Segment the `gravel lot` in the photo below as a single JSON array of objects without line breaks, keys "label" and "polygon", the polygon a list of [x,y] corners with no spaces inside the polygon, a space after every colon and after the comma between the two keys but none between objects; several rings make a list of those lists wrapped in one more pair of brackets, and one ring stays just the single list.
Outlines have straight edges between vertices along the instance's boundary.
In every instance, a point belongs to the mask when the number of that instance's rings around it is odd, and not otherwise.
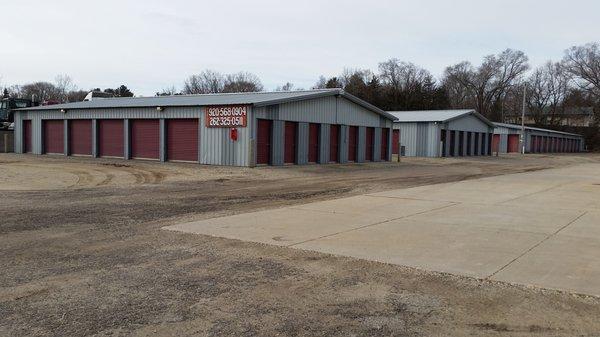
[{"label": "gravel lot", "polygon": [[400,163],[388,163],[248,169],[177,164],[0,154],[0,335],[7,336],[147,336],[199,335],[218,336],[489,336],[600,336],[600,299],[429,272],[354,259],[196,235],[161,231],[163,226],[181,222],[383,190],[569,165],[584,162],[600,162],[600,155],[501,157],[462,159],[408,159]]}]

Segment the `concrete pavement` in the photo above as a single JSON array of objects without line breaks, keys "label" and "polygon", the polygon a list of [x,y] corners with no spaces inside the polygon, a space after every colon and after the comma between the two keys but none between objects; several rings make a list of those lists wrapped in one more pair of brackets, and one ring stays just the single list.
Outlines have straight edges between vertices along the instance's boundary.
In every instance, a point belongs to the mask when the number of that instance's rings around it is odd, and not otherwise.
[{"label": "concrete pavement", "polygon": [[310,250],[469,276],[564,290],[600,296],[600,195],[600,164],[582,164],[577,166],[390,191],[213,219],[164,227],[169,230],[203,234]]}]

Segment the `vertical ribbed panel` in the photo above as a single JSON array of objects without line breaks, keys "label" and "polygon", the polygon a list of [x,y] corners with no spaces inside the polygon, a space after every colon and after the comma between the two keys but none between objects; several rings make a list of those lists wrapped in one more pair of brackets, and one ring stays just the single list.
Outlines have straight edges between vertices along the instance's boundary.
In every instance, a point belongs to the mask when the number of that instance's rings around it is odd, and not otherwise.
[{"label": "vertical ribbed panel", "polygon": [[329,150],[330,152],[330,124],[322,124],[320,125],[319,148],[319,163],[324,164],[329,162],[330,155]]},{"label": "vertical ribbed panel", "polygon": [[63,152],[65,156],[68,156],[70,154],[69,143],[69,136],[70,138],[69,131],[69,125],[68,120],[64,120],[63,123]]},{"label": "vertical ribbed panel", "polygon": [[391,126],[389,127],[388,128],[388,147],[387,160],[390,161],[391,161],[392,155],[392,150],[393,130]]},{"label": "vertical ribbed panel", "polygon": [[309,123],[303,122],[298,122],[297,138],[296,163],[300,165],[307,164],[308,162],[308,157],[309,135]]},{"label": "vertical ribbed panel", "polygon": [[96,158],[97,156],[98,158],[98,132],[97,119],[92,119],[92,157]]},{"label": "vertical ribbed panel", "polygon": [[249,108],[247,127],[236,127],[238,135],[237,140],[232,140],[230,134],[232,129],[228,128],[221,128],[207,127],[204,108],[197,109],[200,118],[199,133],[199,155],[201,164],[216,165],[241,166],[250,166],[249,156],[251,151],[249,151],[249,145],[251,141],[252,125],[254,125],[252,115],[253,115]]},{"label": "vertical ribbed panel", "polygon": [[21,112],[18,111],[14,113],[14,118],[15,128],[13,132],[14,132],[14,152],[17,153],[22,153],[24,152],[23,147],[23,136],[22,132],[23,128],[22,121],[22,116]]},{"label": "vertical ribbed panel", "polygon": [[507,153],[508,149],[508,135],[506,134],[502,134],[500,135],[499,152],[502,153]]},{"label": "vertical ribbed panel", "polygon": [[378,128],[374,128],[373,155],[373,161],[377,162],[382,160],[381,159],[381,140],[382,135],[381,128],[377,127]]},{"label": "vertical ribbed panel", "polygon": [[451,155],[450,151],[451,145],[451,130],[446,129],[446,142],[445,155],[446,157],[450,157]]},{"label": "vertical ribbed panel", "polygon": [[163,118],[159,119],[159,159],[162,163],[166,161],[166,139],[165,134],[166,136],[165,127],[165,120],[166,119]]},{"label": "vertical ribbed panel", "polygon": [[339,150],[339,154],[338,158],[340,163],[347,163],[348,161],[348,138],[349,134],[348,133],[349,127],[346,125],[341,125],[340,128],[340,137]]},{"label": "vertical ribbed panel", "polygon": [[130,128],[130,124],[129,119],[124,119],[124,128],[123,126],[124,135],[123,139],[124,141],[124,159],[129,160],[127,159],[131,159],[131,149]]},{"label": "vertical ribbed panel", "polygon": [[275,166],[279,166],[284,164],[284,131],[285,121],[275,120],[272,126],[271,149],[271,164]]},{"label": "vertical ribbed panel", "polygon": [[361,163],[365,162],[366,140],[366,127],[362,126],[358,127],[358,134],[357,145],[358,149],[357,154],[357,162]]}]

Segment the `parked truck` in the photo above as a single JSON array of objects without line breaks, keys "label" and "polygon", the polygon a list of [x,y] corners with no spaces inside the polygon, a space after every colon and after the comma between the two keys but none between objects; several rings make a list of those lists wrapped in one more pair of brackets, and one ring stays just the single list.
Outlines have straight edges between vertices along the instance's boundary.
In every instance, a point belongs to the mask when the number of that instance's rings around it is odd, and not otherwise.
[{"label": "parked truck", "polygon": [[21,108],[31,107],[36,104],[32,101],[27,99],[15,98],[4,98],[0,100],[0,128],[5,130],[13,128],[14,116],[13,110]]}]

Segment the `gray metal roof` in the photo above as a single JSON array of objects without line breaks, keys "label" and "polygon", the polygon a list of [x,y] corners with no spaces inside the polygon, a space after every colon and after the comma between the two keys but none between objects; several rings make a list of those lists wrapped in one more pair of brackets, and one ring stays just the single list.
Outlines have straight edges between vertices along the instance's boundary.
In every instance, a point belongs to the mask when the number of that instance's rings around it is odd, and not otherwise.
[{"label": "gray metal roof", "polygon": [[77,102],[46,106],[42,106],[20,109],[18,110],[37,111],[35,110],[82,109],[115,108],[187,106],[206,106],[240,104],[245,104],[257,106],[263,106],[317,98],[338,95],[348,99],[362,106],[367,109],[394,121],[395,117],[369,103],[362,100],[348,93],[341,89],[318,89],[316,90],[265,92],[233,93],[164,96],[148,97],[110,98],[105,98],[88,101]]},{"label": "gray metal roof", "polygon": [[[567,135],[579,137],[583,138],[583,136],[579,134],[577,134],[547,129],[533,127],[525,126],[525,129],[528,130],[544,132],[554,133]],[[506,128],[513,129],[521,130],[522,126],[520,125],[504,123],[494,122],[495,127],[502,127]]]},{"label": "gray metal roof", "polygon": [[486,118],[472,109],[457,109],[453,110],[427,110],[405,111],[387,111],[397,119],[395,123],[422,122],[448,122],[462,117],[468,115],[472,115],[478,118],[483,122],[493,127],[495,125]]}]

